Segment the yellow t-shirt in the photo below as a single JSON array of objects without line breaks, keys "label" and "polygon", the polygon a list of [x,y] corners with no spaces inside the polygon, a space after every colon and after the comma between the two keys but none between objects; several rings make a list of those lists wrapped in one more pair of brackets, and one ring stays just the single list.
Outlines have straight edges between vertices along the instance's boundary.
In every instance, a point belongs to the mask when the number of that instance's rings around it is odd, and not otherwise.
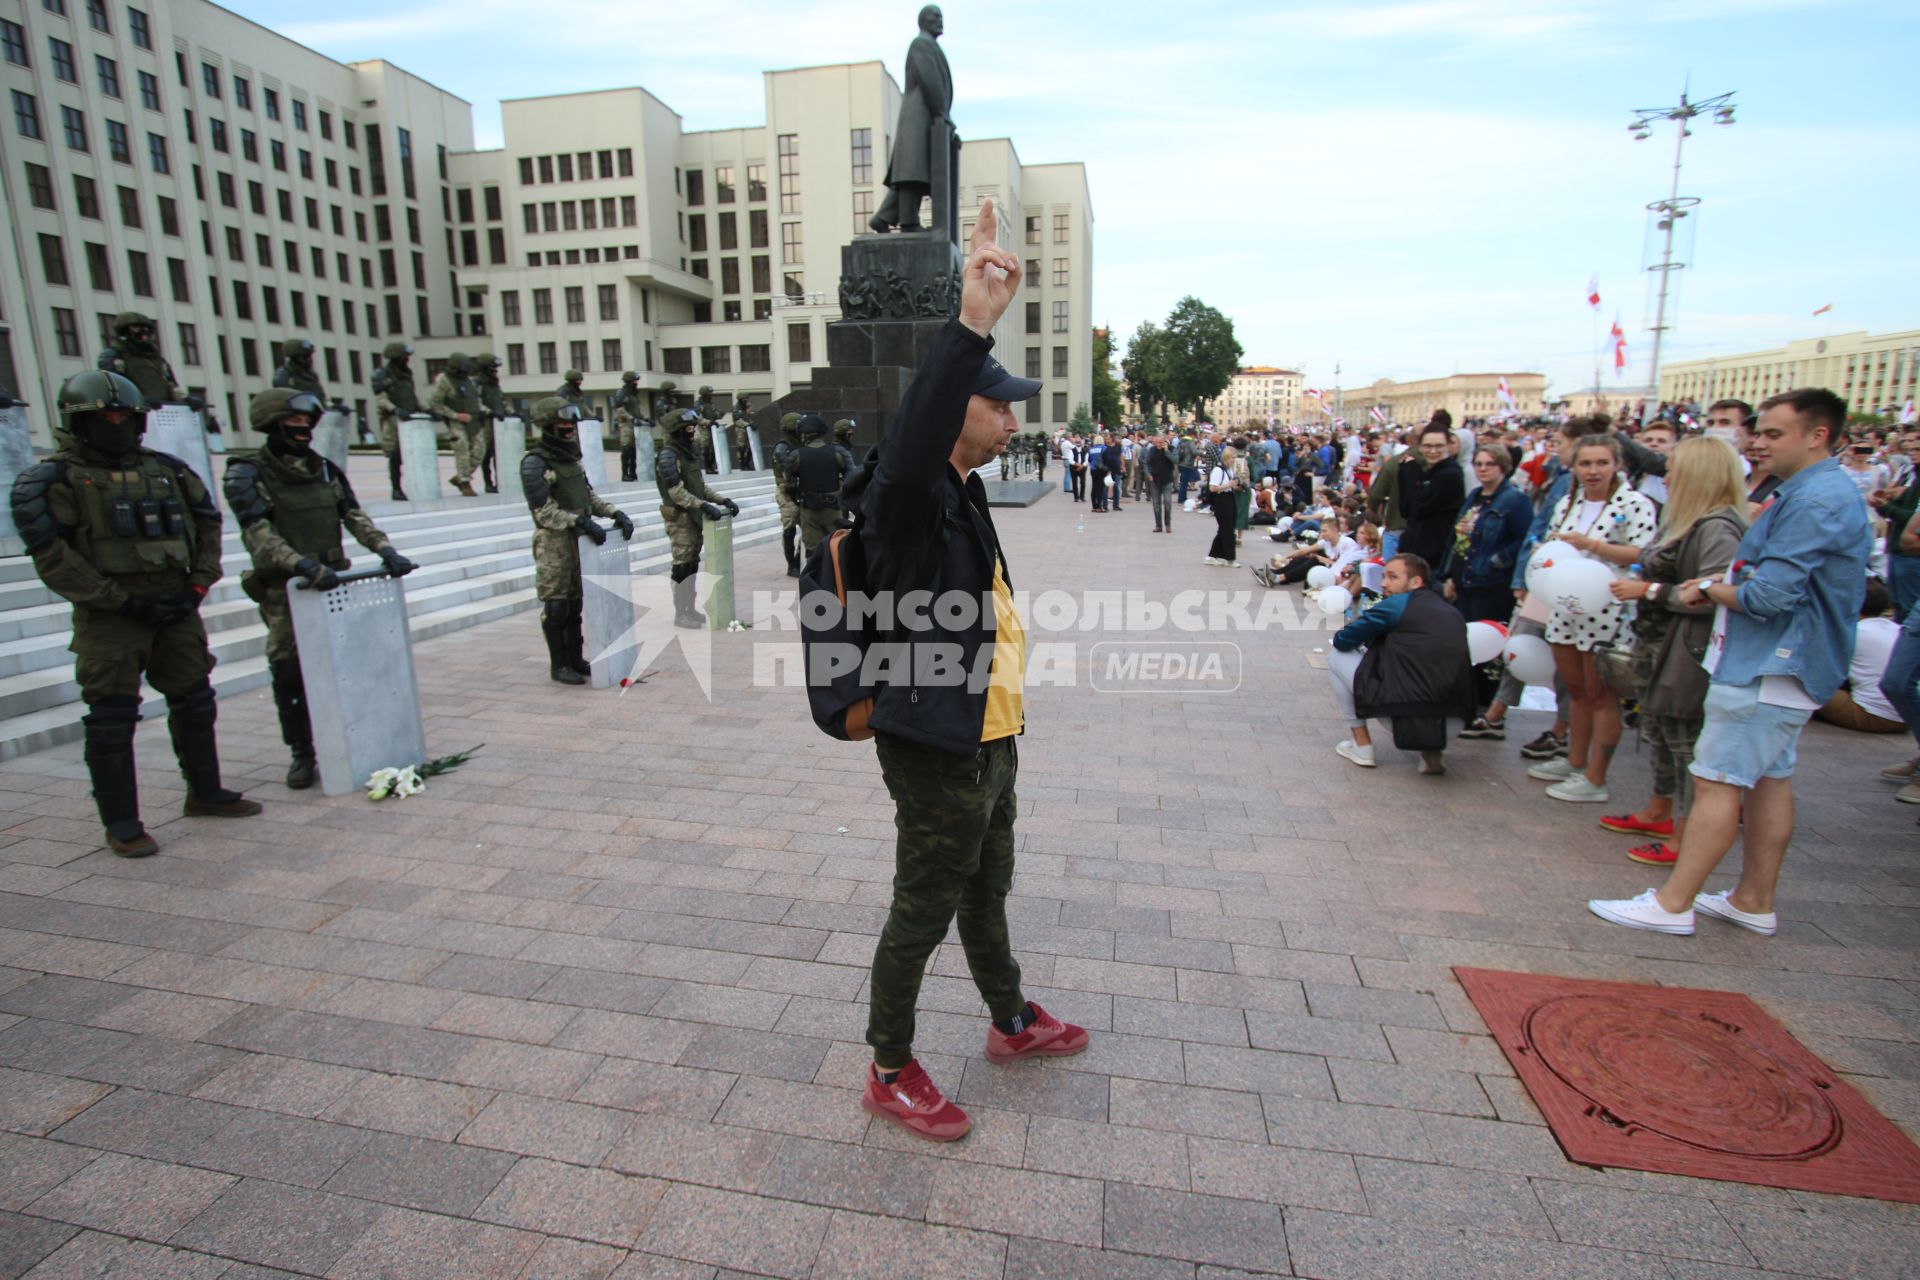
[{"label": "yellow t-shirt", "polygon": [[981,741],[990,742],[1019,733],[1024,725],[1023,687],[1025,655],[1024,650],[1025,632],[996,556],[993,586],[993,597],[996,629]]}]

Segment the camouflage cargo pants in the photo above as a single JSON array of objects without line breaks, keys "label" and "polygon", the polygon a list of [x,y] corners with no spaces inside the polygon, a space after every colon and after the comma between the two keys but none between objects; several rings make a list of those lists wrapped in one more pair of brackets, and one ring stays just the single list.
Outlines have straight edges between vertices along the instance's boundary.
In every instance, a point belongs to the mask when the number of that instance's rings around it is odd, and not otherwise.
[{"label": "camouflage cargo pants", "polygon": [[376,432],[381,451],[390,456],[398,455],[399,445],[398,428],[399,420],[397,415],[381,412],[376,415]]},{"label": "camouflage cargo pants", "polygon": [[290,609],[288,586],[282,585],[263,589],[256,599],[262,619],[266,625],[266,657],[271,662],[290,660],[298,656]]},{"label": "camouflage cargo pants", "polygon": [[688,511],[667,502],[661,506],[661,514],[670,545],[670,563],[675,566],[698,565],[703,544],[703,516],[698,512]]},{"label": "camouflage cargo pants", "polygon": [[783,531],[796,526],[799,518],[799,506],[781,487],[776,486],[776,501],[780,514],[781,524]]},{"label": "camouflage cargo pants", "polygon": [[870,985],[870,1016],[867,1040],[881,1069],[896,1069],[911,1059],[917,1000],[927,963],[955,919],[969,969],[993,1019],[1011,1018],[1024,1007],[1020,968],[1011,951],[1005,901],[1013,880],[1017,738],[1009,737],[984,744],[974,755],[961,756],[882,735],[875,740],[883,777],[896,808],[896,869],[890,913],[876,949]]},{"label": "camouflage cargo pants", "polygon": [[619,449],[623,451],[635,445],[635,422],[633,417],[624,411],[615,414],[615,438]]},{"label": "camouflage cargo pants", "polygon": [[479,440],[481,418],[477,418],[472,422],[464,424],[450,420],[446,425],[450,438],[454,464],[453,479],[457,482],[466,482],[485,457],[485,450]]},{"label": "camouflage cargo pants", "polygon": [[541,600],[581,598],[583,594],[581,582],[577,534],[572,531],[541,528],[534,533],[533,551],[536,573],[536,597]]},{"label": "camouflage cargo pants", "polygon": [[479,470],[492,454],[494,441],[494,420],[491,416],[477,415],[473,425],[474,450],[473,459],[475,468]]}]

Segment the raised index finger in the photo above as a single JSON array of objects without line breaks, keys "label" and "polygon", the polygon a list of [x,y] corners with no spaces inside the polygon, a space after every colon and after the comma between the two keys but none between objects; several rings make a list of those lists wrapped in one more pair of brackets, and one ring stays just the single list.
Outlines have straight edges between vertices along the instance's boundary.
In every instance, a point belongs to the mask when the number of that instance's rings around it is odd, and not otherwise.
[{"label": "raised index finger", "polygon": [[973,233],[969,247],[970,252],[997,243],[997,222],[996,201],[991,196],[981,204],[974,226]]}]

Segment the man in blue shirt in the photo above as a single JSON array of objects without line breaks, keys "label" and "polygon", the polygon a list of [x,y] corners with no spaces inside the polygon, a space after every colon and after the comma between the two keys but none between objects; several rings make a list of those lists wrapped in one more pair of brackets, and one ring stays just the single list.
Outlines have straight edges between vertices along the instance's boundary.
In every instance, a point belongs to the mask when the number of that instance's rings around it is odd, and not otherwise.
[{"label": "man in blue shirt", "polygon": [[[1692,766],[1696,796],[1676,863],[1664,886],[1633,899],[1589,901],[1593,913],[1621,926],[1692,935],[1696,910],[1766,936],[1777,932],[1774,893],[1794,826],[1793,773],[1798,735],[1814,710],[1830,698],[1848,674],[1871,541],[1866,506],[1831,453],[1845,433],[1846,403],[1826,389],[1799,389],[1763,401],[1752,447],[1754,466],[1779,478],[1781,483],[1742,541],[1727,579],[1680,584],[1677,599],[1688,608],[1709,601],[1719,609],[1703,665],[1713,676]],[[1740,833],[1745,816],[1741,878],[1732,890],[1703,894],[1705,883]]]}]

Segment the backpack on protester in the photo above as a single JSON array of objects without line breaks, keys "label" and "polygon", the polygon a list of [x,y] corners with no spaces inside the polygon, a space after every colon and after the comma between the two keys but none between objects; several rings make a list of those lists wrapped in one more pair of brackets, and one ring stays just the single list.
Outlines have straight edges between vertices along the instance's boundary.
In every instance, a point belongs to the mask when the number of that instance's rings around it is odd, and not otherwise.
[{"label": "backpack on protester", "polygon": [[[842,741],[866,741],[875,735],[869,723],[875,700],[875,686],[863,682],[866,652],[875,639],[870,624],[852,627],[845,608],[850,594],[865,592],[865,557],[857,535],[862,518],[856,511],[852,528],[835,528],[804,562],[799,578],[799,619],[810,709],[815,724],[829,736]],[[829,654],[857,651],[862,660],[852,668],[815,680],[815,662],[826,664]],[[831,620],[815,619],[808,607],[809,598],[822,591],[836,598],[839,606]]]}]

